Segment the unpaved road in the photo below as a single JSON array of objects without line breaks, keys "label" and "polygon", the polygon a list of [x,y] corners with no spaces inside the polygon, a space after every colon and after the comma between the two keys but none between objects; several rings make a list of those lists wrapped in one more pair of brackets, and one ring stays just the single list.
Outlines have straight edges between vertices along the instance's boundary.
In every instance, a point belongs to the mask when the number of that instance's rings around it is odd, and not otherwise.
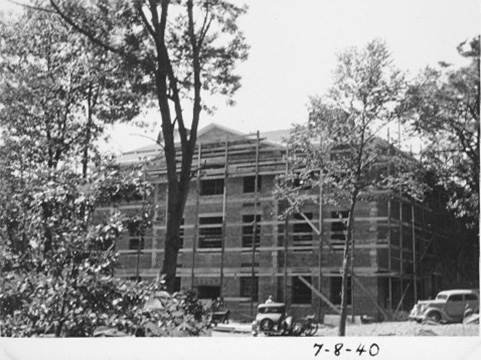
[{"label": "unpaved road", "polygon": [[[355,325],[347,325],[346,332],[346,336],[480,336],[480,329],[479,324],[469,324],[471,325],[455,324],[440,325],[432,324],[421,324],[411,321],[402,321],[400,322],[386,322],[369,324]],[[242,331],[232,332],[228,332],[212,331],[212,337],[220,337],[252,336],[249,330],[250,326],[245,324],[237,329]],[[321,326],[315,336],[338,336],[338,327],[325,326]],[[237,328],[234,324],[233,328]]]},{"label": "unpaved road", "polygon": [[[404,321],[402,322],[387,322],[358,325],[348,325],[346,329],[346,336],[480,336],[480,331],[479,324],[477,325],[472,324],[468,325],[458,324],[436,325],[426,324],[420,324],[410,321]],[[318,336],[337,336],[338,332],[338,327],[321,327],[316,334]]]}]

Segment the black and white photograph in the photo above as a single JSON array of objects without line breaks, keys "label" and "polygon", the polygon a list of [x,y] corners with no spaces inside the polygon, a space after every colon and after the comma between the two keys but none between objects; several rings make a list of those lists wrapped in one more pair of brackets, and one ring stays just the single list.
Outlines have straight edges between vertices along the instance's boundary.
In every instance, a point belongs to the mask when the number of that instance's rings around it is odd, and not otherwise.
[{"label": "black and white photograph", "polygon": [[0,359],[8,359],[268,359],[477,359],[481,354],[479,315],[480,242],[479,238],[480,148],[480,2],[474,0],[0,0]]}]

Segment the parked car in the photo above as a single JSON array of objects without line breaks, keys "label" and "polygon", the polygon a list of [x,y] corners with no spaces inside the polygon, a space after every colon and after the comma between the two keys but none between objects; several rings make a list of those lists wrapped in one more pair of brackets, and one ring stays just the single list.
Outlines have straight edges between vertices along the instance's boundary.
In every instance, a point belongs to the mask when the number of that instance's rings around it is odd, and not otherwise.
[{"label": "parked car", "polygon": [[257,336],[260,333],[267,335],[288,335],[292,334],[293,320],[292,316],[287,316],[286,311],[286,307],[284,303],[280,303],[272,302],[274,303],[259,304],[256,317],[252,324],[252,332],[253,336]]},{"label": "parked car", "polygon": [[455,290],[451,290],[441,291],[434,300],[419,301],[413,308],[409,316],[409,319],[420,322],[428,320],[435,322],[443,323],[462,322],[466,313],[479,312],[479,291],[466,289],[457,289]]}]

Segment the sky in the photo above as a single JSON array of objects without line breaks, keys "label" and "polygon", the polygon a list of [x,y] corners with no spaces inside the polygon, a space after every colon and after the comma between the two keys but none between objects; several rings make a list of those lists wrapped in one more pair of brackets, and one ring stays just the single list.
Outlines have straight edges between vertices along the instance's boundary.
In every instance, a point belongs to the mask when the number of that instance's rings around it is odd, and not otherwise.
[{"label": "sky", "polygon": [[[294,2],[287,0],[246,0],[249,10],[239,23],[251,47],[248,60],[237,67],[237,72],[242,76],[241,87],[234,97],[236,105],[232,107],[222,106],[212,116],[205,114],[201,117],[200,128],[213,122],[244,132],[251,132],[290,128],[293,123],[301,123],[307,121],[307,107],[309,96],[322,94],[331,84],[331,75],[336,63],[336,54],[352,46],[362,46],[376,38],[384,39],[392,53],[394,64],[402,70],[414,75],[427,65],[434,66],[440,61],[461,65],[462,59],[455,50],[458,44],[468,38],[480,33],[480,6],[478,0],[298,0]],[[148,139],[136,135],[139,131],[121,130],[123,147],[139,142],[147,144]]]},{"label": "sky", "polygon": [[[352,46],[361,47],[375,38],[383,39],[392,53],[394,64],[401,70],[413,75],[428,65],[434,66],[440,61],[461,65],[463,59],[457,54],[456,47],[460,42],[480,33],[480,0],[298,0],[294,2],[287,0],[234,0],[248,5],[249,10],[240,20],[239,24],[245,35],[250,47],[248,60],[237,67],[237,72],[242,76],[241,87],[234,97],[236,105],[232,107],[225,106],[223,101],[219,101],[219,106],[214,115],[202,114],[200,128],[214,122],[241,132],[263,131],[289,128],[294,123],[301,123],[307,121],[307,107],[309,96],[320,95],[330,86],[332,72],[336,64],[336,54]],[[143,118],[152,125],[143,129],[120,125],[112,133],[109,145],[113,150],[128,150],[150,144],[160,128],[157,113],[150,113]],[[0,5],[7,4],[5,0],[0,0]]]}]

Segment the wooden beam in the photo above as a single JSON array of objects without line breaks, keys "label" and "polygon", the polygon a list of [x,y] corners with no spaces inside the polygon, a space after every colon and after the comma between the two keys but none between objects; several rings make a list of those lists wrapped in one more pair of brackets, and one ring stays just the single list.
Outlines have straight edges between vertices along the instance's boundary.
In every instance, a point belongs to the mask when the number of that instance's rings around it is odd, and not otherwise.
[{"label": "wooden beam", "polygon": [[224,153],[224,157],[223,188],[222,214],[222,232],[221,255],[220,278],[220,294],[221,298],[223,297],[224,277],[224,261],[225,253],[226,231],[226,217],[227,195],[227,186],[228,168],[229,146],[229,142],[226,137],[225,144]]},{"label": "wooden beam", "polygon": [[384,317],[386,321],[389,321],[390,320],[390,316],[389,315],[377,302],[367,289],[362,284],[353,273],[351,273],[351,277],[366,295],[371,299],[373,303],[380,311]]},{"label": "wooden beam", "polygon": [[341,314],[340,310],[337,309],[336,305],[335,305],[323,294],[318,290],[313,287],[306,279],[301,276],[298,276],[298,277],[306,286],[310,288],[313,293],[319,297],[332,309],[338,314],[340,315]]}]

